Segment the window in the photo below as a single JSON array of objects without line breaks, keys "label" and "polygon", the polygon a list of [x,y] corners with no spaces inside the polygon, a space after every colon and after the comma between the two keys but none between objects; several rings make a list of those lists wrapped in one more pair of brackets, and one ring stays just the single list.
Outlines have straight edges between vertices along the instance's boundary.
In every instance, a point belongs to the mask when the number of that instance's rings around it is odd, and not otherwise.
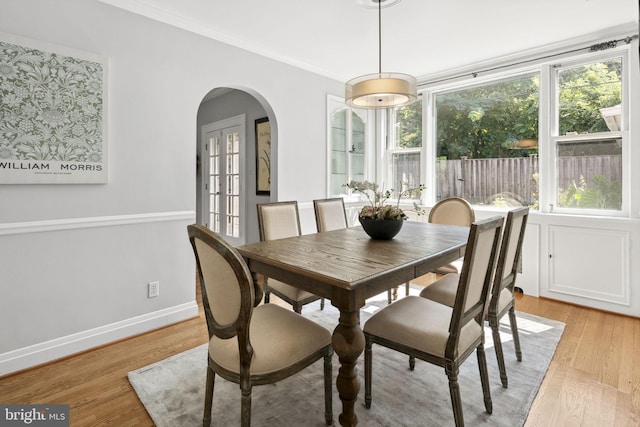
[{"label": "window", "polygon": [[555,208],[568,210],[609,210],[614,212],[622,210],[622,149],[623,145],[622,132],[623,57],[616,56],[586,63],[578,63],[556,67],[554,78],[556,90],[556,128],[551,137],[556,164],[555,173]]},{"label": "window", "polygon": [[416,102],[407,106],[389,110],[389,134],[387,152],[388,160],[387,182],[392,183],[387,187],[393,189],[397,198],[398,192],[424,184],[423,174],[421,173],[422,161],[422,102]]},{"label": "window", "polygon": [[531,73],[497,81],[493,81],[459,89],[444,91],[435,94],[435,130],[436,158],[435,201],[450,197],[461,197],[476,205],[490,205],[504,207],[537,206],[539,86],[539,73]]}]

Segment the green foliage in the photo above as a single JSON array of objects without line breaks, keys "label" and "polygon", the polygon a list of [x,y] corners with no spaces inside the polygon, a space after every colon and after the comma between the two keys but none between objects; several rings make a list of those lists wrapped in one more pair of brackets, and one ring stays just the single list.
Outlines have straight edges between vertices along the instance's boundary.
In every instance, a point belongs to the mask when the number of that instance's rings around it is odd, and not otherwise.
[{"label": "green foliage", "polygon": [[[537,74],[436,95],[437,114],[437,155],[452,160],[463,158],[498,158],[528,156],[533,150],[512,150],[516,142],[522,139],[538,139],[539,95],[539,78]],[[569,132],[586,133],[609,131],[599,109],[621,104],[621,61],[617,59],[562,70],[559,75],[559,113],[560,135]]]},{"label": "green foliage", "polygon": [[399,148],[407,148],[422,147],[422,102],[414,102],[414,103],[404,107],[396,109],[396,122],[398,127],[397,132],[398,137],[397,141]]},{"label": "green foliage", "polygon": [[558,202],[560,207],[571,207],[601,209],[607,209],[620,210],[622,203],[622,189],[620,181],[610,181],[600,174],[595,174],[592,179],[592,185],[588,186],[585,178],[581,176],[577,185],[575,181],[572,181],[567,190],[558,192]]},{"label": "green foliage", "polygon": [[438,156],[443,156],[451,160],[463,157],[474,158],[495,158],[528,156],[527,150],[516,150],[510,149],[518,140],[528,138],[537,138],[538,128],[538,91],[539,84],[537,74],[515,79],[438,95],[436,100],[437,108],[437,126]]},{"label": "green foliage", "polygon": [[606,123],[602,117],[599,110],[601,108],[614,106],[621,103],[621,62],[618,58],[607,62],[596,63],[562,71],[559,77],[560,93],[559,91],[560,108],[559,115],[560,135],[564,135],[568,132],[589,133],[609,131]]}]

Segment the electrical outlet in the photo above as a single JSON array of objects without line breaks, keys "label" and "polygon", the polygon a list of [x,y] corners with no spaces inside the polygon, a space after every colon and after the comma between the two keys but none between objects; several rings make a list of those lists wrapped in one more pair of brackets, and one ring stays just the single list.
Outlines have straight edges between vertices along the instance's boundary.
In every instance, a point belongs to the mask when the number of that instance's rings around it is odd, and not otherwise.
[{"label": "electrical outlet", "polygon": [[160,296],[159,295],[159,283],[158,281],[148,282],[148,298],[152,298]]}]

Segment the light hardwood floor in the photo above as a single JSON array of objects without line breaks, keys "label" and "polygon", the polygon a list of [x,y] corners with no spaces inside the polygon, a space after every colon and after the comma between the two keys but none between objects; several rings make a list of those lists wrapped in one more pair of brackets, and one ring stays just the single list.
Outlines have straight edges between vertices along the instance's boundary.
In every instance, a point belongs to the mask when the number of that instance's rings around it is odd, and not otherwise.
[{"label": "light hardwood floor", "polygon": [[[611,314],[554,301],[519,295],[516,304],[517,310],[565,322],[566,328],[532,408],[525,426],[640,426],[640,319]],[[134,370],[206,342],[208,334],[201,309],[199,317],[19,373],[0,378],[0,403],[70,403],[71,426],[153,426],[152,422],[127,380],[127,372]],[[536,356],[527,352],[523,345],[523,369],[526,369],[526,358]]]}]

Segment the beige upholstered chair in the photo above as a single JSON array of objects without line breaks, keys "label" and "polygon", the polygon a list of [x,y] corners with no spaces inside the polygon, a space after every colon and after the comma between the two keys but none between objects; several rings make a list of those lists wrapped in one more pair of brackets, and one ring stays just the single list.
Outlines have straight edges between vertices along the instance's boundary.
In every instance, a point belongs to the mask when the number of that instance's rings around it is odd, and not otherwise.
[{"label": "beige upholstered chair", "polygon": [[[265,241],[297,236],[301,235],[298,206],[296,201],[286,201],[284,202],[265,203],[257,205],[260,240]],[[321,298],[321,309],[324,309],[324,298],[274,279],[264,277],[264,283],[265,303],[270,303],[270,294],[273,293],[283,300],[290,304],[297,313],[301,313],[302,306],[317,300]]]},{"label": "beige upholstered chair", "polygon": [[316,223],[318,232],[322,232],[348,228],[348,223],[343,198],[330,198],[328,199],[318,199],[313,201]]},{"label": "beige upholstered chair", "polygon": [[273,304],[260,305],[254,308],[254,288],[251,274],[245,262],[236,250],[208,228],[196,224],[188,226],[188,233],[195,255],[201,287],[204,311],[209,333],[209,345],[203,425],[210,426],[215,375],[241,385],[241,425],[246,427],[251,425],[251,392],[253,386],[274,383],[295,374],[320,359],[324,359],[325,420],[327,425],[332,424],[332,361],[331,331],[293,312]]},{"label": "beige upholstered chair", "polygon": [[[343,198],[330,198],[326,199],[317,199],[313,201],[317,228],[318,232],[323,232],[346,228],[348,227],[348,223]],[[393,291],[388,289],[387,293],[389,305],[393,299]],[[409,290],[409,283],[407,283],[406,293],[408,296]]]},{"label": "beige upholstered chair", "polygon": [[[438,202],[430,209],[428,220],[431,223],[450,225],[469,226],[475,221],[475,214],[471,205],[464,199],[456,197],[451,197]],[[435,273],[443,275],[450,273],[460,273],[462,266],[462,258],[435,269]]]},{"label": "beige upholstered chair", "polygon": [[[484,346],[484,313],[489,299],[488,295],[495,264],[503,221],[502,217],[495,217],[472,224],[466,248],[462,272],[459,277],[455,301],[453,308],[419,296],[409,296],[379,310],[364,324],[365,346],[365,405],[370,408],[372,396],[372,347],[374,343],[393,349],[433,364],[443,367],[449,380],[449,387],[456,426],[463,426],[464,422],[458,380],[459,367],[476,350],[486,410],[490,415],[492,407]],[[420,396],[416,396],[417,402],[421,402]]]},{"label": "beige upholstered chair", "polygon": [[[502,385],[506,388],[508,384],[507,376],[499,330],[499,321],[508,312],[517,361],[521,361],[522,357],[516,320],[514,302],[514,286],[519,267],[525,230],[529,212],[529,207],[521,207],[508,212],[506,217],[502,241],[492,288],[490,301],[486,317],[492,330],[492,335],[501,378]],[[450,306],[454,304],[455,299],[457,274],[450,274],[433,283],[422,291],[420,296]]]}]

